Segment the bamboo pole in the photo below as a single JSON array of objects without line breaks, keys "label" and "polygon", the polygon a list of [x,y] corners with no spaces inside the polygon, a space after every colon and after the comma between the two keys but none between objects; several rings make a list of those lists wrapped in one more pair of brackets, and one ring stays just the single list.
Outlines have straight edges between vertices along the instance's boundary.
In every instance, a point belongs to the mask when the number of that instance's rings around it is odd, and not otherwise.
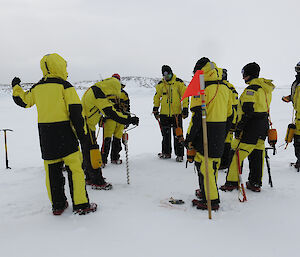
[{"label": "bamboo pole", "polygon": [[209,179],[208,160],[208,146],[207,129],[206,116],[207,112],[206,107],[205,92],[205,88],[204,75],[202,70],[199,76],[200,82],[200,92],[202,104],[201,105],[202,113],[202,117],[203,137],[204,154],[205,166],[205,172],[206,196],[208,212],[208,215],[209,219],[212,219],[211,210],[211,203],[210,194]]}]

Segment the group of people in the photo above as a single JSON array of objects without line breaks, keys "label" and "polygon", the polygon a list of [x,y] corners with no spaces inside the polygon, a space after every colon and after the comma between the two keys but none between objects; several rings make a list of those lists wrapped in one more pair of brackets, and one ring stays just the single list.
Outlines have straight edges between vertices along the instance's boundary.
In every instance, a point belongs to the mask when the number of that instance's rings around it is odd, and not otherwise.
[{"label": "group of people", "polygon": [[[208,148],[208,161],[209,191],[212,210],[218,210],[220,202],[217,184],[218,169],[228,169],[225,184],[219,188],[223,191],[239,190],[239,170],[244,160],[248,157],[250,172],[246,184],[246,188],[255,192],[261,192],[265,150],[265,141],[268,134],[270,122],[270,105],[272,98],[272,92],[275,87],[271,80],[259,78],[260,66],[254,62],[246,64],[242,70],[242,76],[247,86],[239,98],[234,86],[227,79],[227,70],[219,67],[207,58],[203,57],[197,61],[193,70],[194,74],[199,70],[203,70],[205,85],[206,117]],[[183,158],[183,145],[190,151],[195,150],[194,162],[198,172],[199,186],[195,193],[198,199],[193,200],[193,204],[199,209],[207,209],[207,195],[204,150],[202,108],[202,101],[199,94],[191,97],[190,109],[192,116],[184,141],[182,134],[175,131],[182,131],[182,118],[187,118],[189,103],[187,98],[180,102],[186,89],[182,80],[175,76],[169,66],[163,65],[162,70],[163,79],[156,86],[156,93],[154,97],[153,114],[160,124],[162,136],[162,152],[158,154],[159,158],[166,159],[171,158],[171,129],[173,129],[174,147],[177,162],[181,162]],[[294,108],[296,112],[296,130],[294,138],[295,154],[297,158],[297,164],[300,168],[300,101],[298,101],[300,77],[300,62],[295,67],[297,73],[296,78],[292,86],[291,95],[282,99],[287,102],[293,101]]]},{"label": "group of people", "polygon": [[[131,124],[139,125],[139,117],[132,117],[129,112],[128,96],[122,89],[119,75],[115,74],[111,77],[96,83],[87,90],[81,100],[75,89],[67,80],[67,62],[57,53],[45,55],[40,62],[40,66],[44,77],[25,92],[20,85],[21,81],[17,76],[12,80],[13,98],[17,105],[26,108],[36,105],[38,114],[38,126],[41,151],[46,173],[46,184],[49,198],[52,204],[52,211],[54,215],[61,215],[68,206],[67,200],[64,189],[65,179],[62,172],[64,165],[67,171],[74,213],[81,215],[96,211],[97,203],[90,203],[86,188],[86,184],[92,185],[92,189],[103,189],[108,190],[112,188],[111,184],[107,183],[103,177],[101,167],[93,166],[91,160],[91,150],[99,147],[96,142],[96,126],[105,116],[104,126],[107,131],[102,153],[103,157],[103,167],[107,162],[109,148],[108,137],[114,134],[111,159],[112,163],[118,163],[120,147],[120,133],[116,127],[122,128]],[[122,94],[126,95],[122,102],[120,101]]]},{"label": "group of people", "polygon": [[[203,70],[205,86],[206,119],[208,150],[208,161],[204,158],[203,118],[203,103],[199,95],[192,96],[189,104],[189,98],[182,99],[186,87],[183,81],[174,74],[170,66],[162,65],[162,79],[156,86],[156,91],[153,101],[153,113],[160,126],[162,137],[162,151],[157,155],[162,159],[170,159],[172,151],[171,138],[173,133],[174,149],[177,162],[183,162],[184,148],[195,152],[193,159],[198,172],[199,186],[195,193],[198,199],[193,201],[198,209],[207,209],[208,190],[212,210],[218,210],[220,202],[217,184],[218,170],[228,168],[226,183],[219,188],[223,191],[231,191],[239,188],[238,170],[244,159],[248,157],[250,170],[246,187],[255,192],[260,192],[262,178],[266,139],[269,127],[270,105],[274,86],[271,80],[259,78],[260,66],[254,62],[246,64],[242,70],[242,75],[247,86],[239,98],[234,86],[227,80],[227,70],[221,68],[204,56],[196,62],[193,72]],[[111,190],[112,186],[103,179],[102,170],[108,162],[109,151],[111,147],[111,163],[120,164],[121,139],[126,126],[139,124],[139,118],[130,114],[130,101],[118,74],[96,83],[88,89],[80,100],[75,89],[67,80],[67,63],[59,54],[46,54],[39,63],[44,77],[25,92],[20,85],[21,81],[17,76],[12,80],[13,98],[17,105],[26,108],[36,105],[38,114],[38,126],[41,150],[46,173],[46,185],[54,216],[62,214],[68,205],[64,190],[65,180],[62,172],[64,165],[68,173],[68,178],[74,214],[86,214],[97,210],[97,204],[90,202],[85,185],[91,185],[93,189]],[[296,131],[294,139],[295,152],[297,159],[297,164],[300,168],[300,102],[298,101],[300,77],[300,61],[296,67],[296,79],[292,86],[291,95],[282,98],[286,102],[292,101],[296,114]],[[97,149],[96,125],[103,127],[102,166],[94,166],[90,150]],[[182,120],[188,117],[190,109],[191,120],[184,140],[182,124]],[[206,187],[205,162],[207,164],[210,191]]]}]

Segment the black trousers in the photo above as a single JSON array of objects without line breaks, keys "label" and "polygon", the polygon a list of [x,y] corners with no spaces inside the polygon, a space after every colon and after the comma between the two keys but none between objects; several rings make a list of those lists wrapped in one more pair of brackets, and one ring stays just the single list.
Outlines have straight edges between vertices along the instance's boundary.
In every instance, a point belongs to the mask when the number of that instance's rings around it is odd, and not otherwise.
[{"label": "black trousers", "polygon": [[176,136],[176,129],[177,127],[182,128],[182,116],[180,115],[177,116],[177,122],[175,116],[173,116],[169,117],[165,115],[160,115],[160,122],[162,133],[162,153],[165,154],[171,154],[172,152],[171,139],[171,133],[173,132],[174,149],[176,157],[177,156],[184,156],[184,149],[183,144],[181,144]]},{"label": "black trousers", "polygon": [[297,162],[300,163],[300,135],[294,135],[294,143],[295,155],[297,159]]},{"label": "black trousers", "polygon": [[121,139],[114,137],[111,143],[111,138],[108,138],[108,137],[104,139],[104,141],[103,145],[101,149],[102,159],[103,163],[107,164],[107,161],[110,150],[110,146],[111,148],[111,161],[115,161],[119,159],[120,157],[120,153],[122,149],[121,143]]},{"label": "black trousers", "polygon": [[264,160],[263,162],[264,155],[264,151],[262,150],[254,149],[248,157],[249,165],[249,170],[250,170],[249,174],[248,179],[251,184],[256,185],[254,184],[261,186],[262,184],[262,178],[263,166]]}]

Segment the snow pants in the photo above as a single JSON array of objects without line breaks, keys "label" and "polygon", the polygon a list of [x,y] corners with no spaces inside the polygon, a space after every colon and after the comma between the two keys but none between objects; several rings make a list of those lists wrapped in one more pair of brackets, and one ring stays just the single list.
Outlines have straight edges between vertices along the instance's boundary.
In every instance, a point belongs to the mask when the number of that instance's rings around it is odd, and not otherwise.
[{"label": "snow pants", "polygon": [[[265,141],[261,139],[258,140],[256,145],[252,144],[240,143],[239,139],[234,139],[232,146],[235,151],[238,146],[239,150],[240,164],[242,167],[242,163],[245,158],[248,157],[249,165],[249,170],[250,170],[248,178],[249,182],[254,185],[255,184],[261,186],[262,184],[263,169],[264,165],[265,149]],[[227,182],[238,182],[238,165],[236,152],[232,159],[226,179]]]},{"label": "snow pants", "polygon": [[224,149],[223,154],[221,160],[220,169],[223,169],[228,168],[231,162],[232,156],[232,152],[231,145],[233,138],[233,132],[229,132],[225,140]]},{"label": "snow pants", "polygon": [[[83,156],[83,167],[86,178],[84,178],[92,184],[98,185],[102,185],[105,184],[105,181],[103,177],[101,168],[95,169],[94,170],[91,164],[91,162],[90,149],[94,142],[96,142],[95,132],[90,130],[91,134],[91,136],[89,135],[88,133],[87,139],[84,145],[82,150]],[[91,140],[91,137],[92,135],[92,138],[93,142]]]},{"label": "snow pants", "polygon": [[184,148],[182,144],[181,144],[176,136],[176,128],[178,127],[182,128],[182,116],[178,115],[177,123],[175,116],[169,117],[164,115],[160,115],[160,120],[162,136],[162,153],[165,154],[171,154],[172,152],[171,139],[171,130],[173,130],[174,151],[176,156],[184,156]]},{"label": "snow pants", "polygon": [[[121,143],[121,139],[123,134],[124,129],[124,125],[121,124],[111,119],[107,119],[105,122],[104,127],[104,140],[103,145],[101,150],[103,163],[107,164],[107,160],[110,150],[110,146],[111,148],[111,159],[112,161],[117,160],[120,158],[120,154],[119,154],[122,149]],[[111,140],[112,136],[114,138]]]},{"label": "snow pants", "polygon": [[65,157],[59,159],[53,160],[44,160],[44,165],[46,173],[46,184],[48,195],[54,209],[60,209],[64,208],[67,199],[65,195],[64,187],[65,183],[65,178],[63,174],[63,163],[67,167],[69,186],[73,205],[73,209],[86,208],[89,203],[88,195],[85,186],[85,182],[84,173],[82,169],[82,157],[80,151],[77,151]]},{"label": "snow pants", "polygon": [[[212,203],[219,203],[219,196],[217,184],[218,173],[218,169],[220,164],[220,159],[222,158],[210,158],[209,156],[208,160],[208,164],[209,184],[210,198]],[[205,192],[205,194],[203,194],[203,199],[206,200],[207,191],[206,184],[205,179],[206,181],[205,166],[205,160],[204,156],[197,152],[195,158],[195,165],[198,172],[199,183],[200,189],[201,192]]]}]

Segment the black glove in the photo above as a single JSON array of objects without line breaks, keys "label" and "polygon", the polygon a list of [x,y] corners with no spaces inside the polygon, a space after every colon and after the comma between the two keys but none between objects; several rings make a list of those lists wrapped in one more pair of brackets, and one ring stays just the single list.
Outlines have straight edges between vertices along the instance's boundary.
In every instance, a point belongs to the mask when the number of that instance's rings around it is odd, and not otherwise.
[{"label": "black glove", "polygon": [[186,107],[182,109],[182,118],[184,119],[188,117],[188,108]]},{"label": "black glove", "polygon": [[20,84],[21,82],[20,78],[16,77],[15,76],[11,83],[12,87],[13,87]]},{"label": "black glove", "polygon": [[139,118],[137,117],[130,117],[129,120],[129,124],[137,125],[138,127],[139,123]]},{"label": "black glove", "polygon": [[153,107],[153,112],[152,112],[157,120],[159,119],[159,110],[158,112],[159,107]]},{"label": "black glove", "polygon": [[284,96],[282,97],[282,101],[286,102],[290,102],[291,100],[291,95],[287,95],[289,96]]}]

